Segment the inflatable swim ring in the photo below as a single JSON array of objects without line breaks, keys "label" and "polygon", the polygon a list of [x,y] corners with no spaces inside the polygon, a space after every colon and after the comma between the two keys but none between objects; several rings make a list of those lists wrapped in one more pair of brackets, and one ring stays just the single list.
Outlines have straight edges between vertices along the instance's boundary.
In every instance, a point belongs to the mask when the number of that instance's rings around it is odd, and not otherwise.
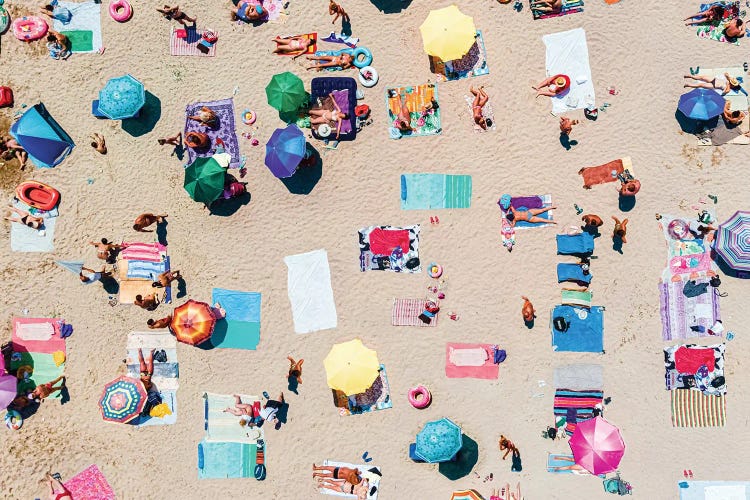
[{"label": "inflatable swim ring", "polygon": [[132,7],[127,0],[113,0],[109,6],[109,12],[111,17],[116,21],[122,23],[127,22],[132,16],[133,12]]},{"label": "inflatable swim ring", "polygon": [[43,37],[47,34],[49,28],[44,19],[36,16],[24,16],[13,21],[12,26],[14,36],[21,41],[31,41],[39,39]]},{"label": "inflatable swim ring", "polygon": [[689,234],[689,228],[687,223],[681,219],[673,219],[668,225],[668,232],[673,239],[679,240],[687,238]]},{"label": "inflatable swim ring", "polygon": [[7,11],[4,7],[0,7],[0,34],[4,34],[7,30],[10,24],[10,17]]},{"label": "inflatable swim ring", "polygon": [[46,211],[52,210],[59,203],[60,197],[59,191],[43,183],[35,181],[26,181],[17,186],[16,191],[16,195],[19,200],[34,208]]},{"label": "inflatable swim ring", "polygon": [[247,125],[251,125],[255,123],[257,117],[255,112],[251,110],[247,109],[243,112],[242,117],[243,122]]},{"label": "inflatable swim ring", "polygon": [[14,430],[18,430],[22,427],[23,423],[23,417],[18,411],[14,410],[7,410],[5,417],[5,423],[8,429]]},{"label": "inflatable swim ring", "polygon": [[431,394],[427,388],[422,385],[419,385],[409,390],[408,394],[408,398],[410,403],[414,408],[419,409],[423,409],[427,407],[431,402]]},{"label": "inflatable swim ring", "polygon": [[429,276],[436,279],[440,277],[441,276],[443,272],[443,267],[435,263],[431,263],[428,267],[428,272]]},{"label": "inflatable swim ring", "polygon": [[[353,65],[358,68],[361,69],[371,65],[373,58],[372,54],[367,48],[363,47],[358,47],[350,51],[353,59]],[[362,57],[360,60],[360,55]]]},{"label": "inflatable swim ring", "polygon": [[[367,88],[373,87],[378,83],[379,77],[377,72],[374,67],[370,66],[365,66],[359,70],[359,80],[362,85]],[[369,71],[369,78],[366,76]]]}]

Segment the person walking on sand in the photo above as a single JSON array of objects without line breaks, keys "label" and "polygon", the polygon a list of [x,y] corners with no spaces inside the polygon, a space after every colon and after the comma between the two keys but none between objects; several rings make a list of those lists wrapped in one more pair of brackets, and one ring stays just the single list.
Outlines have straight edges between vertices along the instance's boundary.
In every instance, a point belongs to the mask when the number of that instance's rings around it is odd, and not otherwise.
[{"label": "person walking on sand", "polygon": [[526,211],[517,209],[510,205],[509,212],[505,214],[507,219],[513,228],[518,221],[525,221],[531,223],[548,223],[557,224],[557,222],[551,219],[545,219],[537,216],[548,211],[557,208],[553,206],[539,209],[530,209]]},{"label": "person walking on sand", "polygon": [[92,133],[90,137],[92,141],[90,146],[95,149],[99,153],[103,155],[107,155],[107,149],[104,136],[100,134],[95,132],[96,133]]},{"label": "person walking on sand", "polygon": [[572,132],[573,126],[578,124],[580,122],[577,120],[572,120],[567,117],[561,117],[559,125],[560,129],[562,135],[568,135]]},{"label": "person walking on sand", "polygon": [[150,226],[155,223],[159,224],[163,222],[168,215],[166,214],[161,214],[157,215],[150,213],[145,213],[138,216],[135,220],[133,227],[133,229],[139,232],[153,232],[153,230],[146,230],[145,228]]},{"label": "person walking on sand", "polygon": [[159,12],[168,20],[174,20],[178,22],[184,26],[187,26],[187,22],[195,24],[196,22],[196,18],[192,18],[179,9],[179,5],[175,5],[173,8],[165,4],[163,9],[157,8],[155,9]]},{"label": "person walking on sand", "polygon": [[329,0],[329,4],[328,9],[329,15],[334,16],[331,24],[335,24],[338,19],[341,18],[343,23],[349,23],[350,21],[349,15],[347,13],[340,4],[337,3],[333,0]]},{"label": "person walking on sand", "polygon": [[615,223],[615,226],[613,232],[613,240],[620,239],[623,243],[627,243],[626,236],[626,232],[628,220],[626,217],[622,222],[614,216],[611,216]]},{"label": "person walking on sand", "polygon": [[146,310],[150,311],[154,310],[158,306],[159,302],[155,293],[146,295],[144,298],[141,294],[136,295],[134,302],[134,305],[138,306]]},{"label": "person walking on sand", "polygon": [[499,448],[501,452],[506,451],[502,458],[504,461],[507,457],[509,453],[517,453],[518,451],[517,447],[509,440],[503,435],[501,435],[499,441]]},{"label": "person walking on sand", "polygon": [[151,329],[159,329],[168,328],[172,321],[172,315],[170,314],[163,318],[157,320],[151,319],[147,320],[147,326]]},{"label": "person walking on sand", "polygon": [[162,273],[158,275],[156,281],[152,282],[152,287],[159,288],[170,286],[171,282],[173,281],[182,279],[182,277],[179,270],[175,270],[173,271],[169,270]]},{"label": "person walking on sand", "polygon": [[484,130],[492,126],[492,121],[487,119],[483,115],[483,107],[488,103],[489,98],[485,91],[483,90],[484,86],[481,86],[477,89],[470,85],[470,91],[474,97],[472,105],[473,122]]}]

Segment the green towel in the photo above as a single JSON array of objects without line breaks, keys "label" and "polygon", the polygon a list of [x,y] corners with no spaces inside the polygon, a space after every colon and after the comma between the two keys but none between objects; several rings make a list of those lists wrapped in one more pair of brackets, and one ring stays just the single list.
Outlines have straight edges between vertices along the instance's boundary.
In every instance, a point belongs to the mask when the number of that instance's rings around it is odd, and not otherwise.
[{"label": "green towel", "polygon": [[592,299],[592,292],[586,291],[562,290],[562,304],[585,306],[590,307]]},{"label": "green towel", "polygon": [[[11,361],[11,369],[16,369],[21,366],[28,365],[32,366],[33,372],[28,380],[19,380],[18,387],[19,392],[29,391],[34,389],[38,385],[50,382],[63,374],[64,370],[64,363],[58,367],[54,362],[52,354],[21,352],[21,361]],[[48,397],[57,399],[61,397],[61,391],[57,391]]]},{"label": "green towel", "polygon": [[91,52],[93,49],[93,32],[89,30],[78,30],[74,31],[61,31],[61,33],[67,36],[70,42],[71,52]]}]

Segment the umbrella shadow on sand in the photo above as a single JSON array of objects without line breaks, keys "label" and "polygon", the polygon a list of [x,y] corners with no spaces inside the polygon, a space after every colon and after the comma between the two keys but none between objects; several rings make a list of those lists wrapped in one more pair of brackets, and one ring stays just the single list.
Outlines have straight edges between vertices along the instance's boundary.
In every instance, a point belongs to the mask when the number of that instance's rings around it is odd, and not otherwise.
[{"label": "umbrella shadow on sand", "polygon": [[407,8],[411,4],[411,0],[371,0],[371,3],[382,12],[385,14],[399,13]]},{"label": "umbrella shadow on sand", "polygon": [[440,473],[450,480],[456,480],[468,476],[478,461],[478,445],[476,441],[464,434],[462,435],[463,445],[457,454],[454,461],[440,463],[438,469]]},{"label": "umbrella shadow on sand", "polygon": [[122,129],[133,137],[138,137],[152,131],[159,120],[161,116],[161,103],[160,99],[146,89],[145,94],[145,104],[141,109],[138,117],[122,120]]},{"label": "umbrella shadow on sand", "polygon": [[675,112],[675,118],[680,126],[681,130],[686,133],[693,134],[699,134],[707,130],[715,128],[718,124],[719,116],[706,121],[689,118],[678,109]]},{"label": "umbrella shadow on sand", "polygon": [[243,194],[229,199],[222,199],[218,200],[211,205],[210,210],[211,215],[226,217],[230,216],[237,212],[241,207],[247,205],[251,200],[251,195],[248,191]]},{"label": "umbrella shadow on sand", "polygon": [[310,165],[300,166],[292,177],[279,179],[284,184],[291,194],[305,195],[310,194],[322,176],[322,158],[317,150],[308,144],[308,149],[311,153]]}]

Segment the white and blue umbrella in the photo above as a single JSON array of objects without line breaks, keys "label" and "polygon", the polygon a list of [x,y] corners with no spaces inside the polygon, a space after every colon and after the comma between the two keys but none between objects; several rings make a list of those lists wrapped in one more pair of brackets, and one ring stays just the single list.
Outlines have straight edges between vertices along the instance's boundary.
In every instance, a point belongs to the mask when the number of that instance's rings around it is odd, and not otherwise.
[{"label": "white and blue umbrella", "polygon": [[750,212],[746,211],[738,211],[725,222],[720,225],[717,230],[714,247],[716,252],[727,264],[731,268],[738,271],[750,271]]}]

